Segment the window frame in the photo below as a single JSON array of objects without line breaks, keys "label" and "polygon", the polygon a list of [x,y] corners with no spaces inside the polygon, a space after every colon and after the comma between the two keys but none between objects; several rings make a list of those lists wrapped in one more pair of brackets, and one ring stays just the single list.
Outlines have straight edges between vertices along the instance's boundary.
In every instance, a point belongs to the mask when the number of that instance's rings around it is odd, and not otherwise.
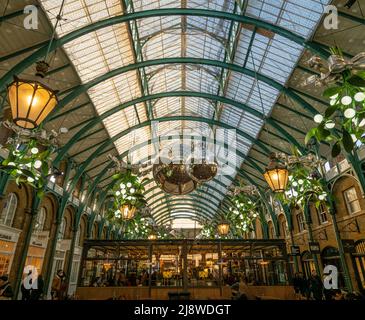
[{"label": "window frame", "polygon": [[[18,199],[17,195],[13,192],[12,192],[7,195],[7,196],[5,200],[3,208],[0,215],[0,224],[10,227],[12,227],[18,206]],[[14,203],[11,201],[15,199]],[[9,222],[9,216],[11,217]],[[12,211],[10,209],[11,207]],[[8,214],[12,213],[11,214],[11,215]]]},{"label": "window frame", "polygon": [[[322,202],[318,208],[316,207],[317,216],[319,223],[319,224],[323,225],[322,224],[328,223],[329,220],[328,219],[326,207]],[[325,219],[324,221],[323,217],[324,215]],[[321,209],[322,208],[324,209]]]},{"label": "window frame", "polygon": [[[361,206],[357,191],[355,187],[356,186],[352,186],[342,191],[343,195],[343,196],[347,211],[348,215],[352,215],[361,212]],[[349,200],[348,195],[351,189],[352,190],[355,192],[356,197],[357,198],[353,200]],[[352,211],[351,208],[351,204],[357,202],[359,209],[358,211]]]},{"label": "window frame", "polygon": [[[301,211],[299,211],[296,215],[297,225],[298,223],[298,228],[299,232],[302,232],[306,230],[306,227],[304,213]],[[299,218],[300,215],[300,220]]]},{"label": "window frame", "polygon": [[[46,209],[43,207],[41,207],[38,213],[35,218],[35,220],[36,220],[34,225],[33,232],[38,233],[43,231],[44,230],[45,220],[46,222],[47,213]],[[36,228],[36,223],[38,223],[40,218],[41,217],[42,217],[41,226],[41,228]],[[42,212],[42,216],[41,214]]]}]

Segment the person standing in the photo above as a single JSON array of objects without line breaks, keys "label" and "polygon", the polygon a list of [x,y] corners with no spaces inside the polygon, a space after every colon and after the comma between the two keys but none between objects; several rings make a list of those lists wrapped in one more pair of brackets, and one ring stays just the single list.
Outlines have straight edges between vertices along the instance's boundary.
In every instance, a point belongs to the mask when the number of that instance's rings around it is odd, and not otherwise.
[{"label": "person standing", "polygon": [[44,281],[42,275],[39,275],[37,279],[37,286],[34,290],[33,288],[30,295],[30,300],[39,300],[43,297],[44,289]]},{"label": "person standing", "polygon": [[64,297],[65,286],[66,278],[65,273],[61,269],[57,271],[56,275],[53,280],[52,284],[51,291],[52,300],[62,300]]},{"label": "person standing", "polygon": [[0,277],[0,300],[11,300],[13,296],[13,291],[8,279],[8,276],[4,275]]},{"label": "person standing", "polygon": [[321,278],[317,275],[316,271],[313,271],[311,276],[309,280],[310,290],[311,295],[314,300],[322,300],[323,298],[323,284]]}]

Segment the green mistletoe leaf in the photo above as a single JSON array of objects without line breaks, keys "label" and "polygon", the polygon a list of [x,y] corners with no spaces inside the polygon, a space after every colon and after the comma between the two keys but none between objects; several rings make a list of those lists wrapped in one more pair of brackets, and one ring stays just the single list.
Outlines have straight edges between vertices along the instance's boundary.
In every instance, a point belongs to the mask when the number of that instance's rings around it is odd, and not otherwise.
[{"label": "green mistletoe leaf", "polygon": [[365,87],[365,79],[364,79],[361,77],[357,75],[354,75],[352,76],[346,81],[350,84],[354,86],[361,87]]},{"label": "green mistletoe leaf", "polygon": [[342,87],[332,87],[325,89],[323,93],[323,95],[324,97],[329,98],[335,95],[340,93],[342,91]]},{"label": "green mistletoe leaf", "polygon": [[341,146],[339,141],[338,141],[333,145],[331,153],[331,156],[334,158],[338,156],[341,152]]},{"label": "green mistletoe leaf", "polygon": [[328,118],[333,115],[334,112],[338,110],[338,105],[334,104],[336,105],[329,106],[325,112],[325,117]]},{"label": "green mistletoe leaf", "polygon": [[345,130],[343,130],[343,134],[342,141],[343,146],[346,151],[346,152],[350,153],[352,151],[354,147],[354,143],[352,138],[349,132]]},{"label": "green mistletoe leaf", "polygon": [[317,132],[317,128],[315,127],[311,129],[310,129],[306,135],[305,138],[305,145],[307,145],[312,138],[316,136]]}]

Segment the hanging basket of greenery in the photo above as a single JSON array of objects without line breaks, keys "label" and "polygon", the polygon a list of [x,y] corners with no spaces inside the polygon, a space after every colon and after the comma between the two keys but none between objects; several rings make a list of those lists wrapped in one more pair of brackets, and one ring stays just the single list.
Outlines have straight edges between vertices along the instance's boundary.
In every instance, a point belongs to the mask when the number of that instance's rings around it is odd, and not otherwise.
[{"label": "hanging basket of greenery", "polygon": [[336,157],[343,150],[348,153],[352,152],[357,141],[364,142],[365,126],[365,52],[359,54],[349,61],[345,59],[340,49],[336,48],[331,48],[332,55],[326,63],[317,57],[313,57],[310,61],[311,66],[321,72],[321,76],[313,76],[308,79],[306,83],[310,84],[314,83],[319,86],[327,86],[322,95],[329,100],[329,105],[323,114],[314,115],[314,121],[318,126],[310,129],[306,136],[306,144],[313,137],[321,142],[328,142],[332,144],[332,157]]}]

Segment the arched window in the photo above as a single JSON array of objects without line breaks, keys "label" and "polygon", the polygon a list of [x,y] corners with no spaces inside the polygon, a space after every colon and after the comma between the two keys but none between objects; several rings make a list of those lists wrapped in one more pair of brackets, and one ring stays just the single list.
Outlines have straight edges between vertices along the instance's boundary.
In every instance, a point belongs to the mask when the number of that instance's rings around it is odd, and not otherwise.
[{"label": "arched window", "polygon": [[58,236],[58,240],[60,240],[64,239],[66,227],[66,220],[64,217],[63,219],[60,226]]},{"label": "arched window", "polygon": [[46,218],[46,211],[44,207],[41,207],[38,213],[35,218],[34,230],[32,231],[37,232],[41,232],[43,231]]},{"label": "arched window", "polygon": [[303,212],[302,211],[298,211],[300,212],[297,212],[296,216],[298,227],[299,232],[301,232],[305,230],[306,230],[306,226]]},{"label": "arched window", "polygon": [[4,204],[3,210],[2,210],[0,218],[0,224],[3,224],[11,227],[12,226],[17,207],[18,201],[17,196],[13,193],[9,193]]}]

